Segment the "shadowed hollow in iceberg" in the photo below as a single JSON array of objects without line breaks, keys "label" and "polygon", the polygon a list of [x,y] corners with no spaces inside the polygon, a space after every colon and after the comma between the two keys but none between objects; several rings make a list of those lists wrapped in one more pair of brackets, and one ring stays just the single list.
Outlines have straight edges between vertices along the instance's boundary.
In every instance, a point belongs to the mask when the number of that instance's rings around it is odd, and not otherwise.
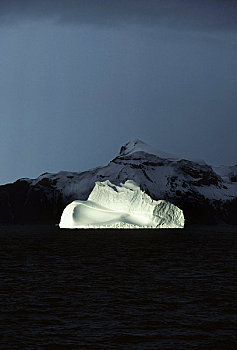
[{"label": "shadowed hollow in iceberg", "polygon": [[65,208],[62,214],[59,226],[62,228],[184,228],[184,216],[182,210],[167,201],[161,200],[156,201],[140,189],[134,182],[129,180],[119,186],[111,184],[108,180],[103,182],[96,182],[95,186],[89,196],[87,201],[82,201],[78,200],[74,201]]}]

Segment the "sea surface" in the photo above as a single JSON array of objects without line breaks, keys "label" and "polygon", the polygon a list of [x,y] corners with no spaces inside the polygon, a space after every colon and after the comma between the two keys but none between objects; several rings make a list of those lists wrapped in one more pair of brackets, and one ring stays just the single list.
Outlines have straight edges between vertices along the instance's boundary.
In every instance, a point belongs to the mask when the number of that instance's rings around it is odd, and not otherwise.
[{"label": "sea surface", "polygon": [[112,349],[138,350],[161,349],[212,349],[237,350],[237,229],[216,227],[195,227],[182,230],[63,230],[48,226],[1,226],[0,231],[0,349],[8,350],[21,349],[66,349]]}]

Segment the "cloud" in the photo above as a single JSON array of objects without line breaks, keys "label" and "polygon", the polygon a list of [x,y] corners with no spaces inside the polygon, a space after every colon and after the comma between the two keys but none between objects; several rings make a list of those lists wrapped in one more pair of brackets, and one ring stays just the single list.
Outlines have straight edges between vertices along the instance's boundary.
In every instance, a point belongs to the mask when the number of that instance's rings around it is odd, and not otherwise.
[{"label": "cloud", "polygon": [[125,25],[135,23],[146,25],[163,25],[178,28],[187,28],[197,30],[216,30],[220,31],[227,30],[237,30],[237,24],[236,18],[237,12],[237,2],[233,0],[134,0],[35,0],[0,0],[0,20],[2,24],[11,23],[28,19],[52,19],[59,23],[64,23],[100,25]]}]

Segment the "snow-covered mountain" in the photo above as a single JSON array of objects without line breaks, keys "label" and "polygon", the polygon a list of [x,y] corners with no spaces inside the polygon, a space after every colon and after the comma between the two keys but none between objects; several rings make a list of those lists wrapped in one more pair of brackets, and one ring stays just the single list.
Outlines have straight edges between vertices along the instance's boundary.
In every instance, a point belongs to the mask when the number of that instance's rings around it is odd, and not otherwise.
[{"label": "snow-covered mountain", "polygon": [[187,224],[194,223],[214,223],[223,222],[237,224],[237,165],[228,167],[213,167],[200,160],[183,159],[180,157],[159,151],[139,140],[135,140],[121,147],[119,155],[112,160],[105,166],[79,173],[73,172],[60,172],[56,174],[45,173],[34,179],[21,179],[12,184],[0,186],[0,221],[14,223],[58,223],[65,206],[74,200],[86,200],[94,187],[95,182],[109,180],[116,185],[123,183],[127,180],[132,180],[154,200],[165,199],[176,205],[183,210]]}]

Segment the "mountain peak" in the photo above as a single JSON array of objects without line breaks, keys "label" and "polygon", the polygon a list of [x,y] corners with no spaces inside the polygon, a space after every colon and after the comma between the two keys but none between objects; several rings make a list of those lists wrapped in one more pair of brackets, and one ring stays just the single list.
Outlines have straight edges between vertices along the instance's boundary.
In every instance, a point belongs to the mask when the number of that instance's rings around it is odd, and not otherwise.
[{"label": "mountain peak", "polygon": [[172,154],[166,153],[155,148],[146,143],[139,139],[135,139],[135,140],[128,142],[123,146],[121,147],[120,152],[120,156],[123,156],[132,154],[136,152],[143,152],[156,155],[157,157],[173,160],[177,160],[180,158],[179,157]]},{"label": "mountain peak", "polygon": [[130,155],[136,152],[144,152],[146,153],[155,155],[160,158],[167,159],[173,161],[178,161],[183,159],[188,160],[201,165],[205,165],[206,164],[204,160],[200,159],[193,159],[189,157],[184,156],[180,156],[173,154],[167,153],[153,147],[139,139],[135,139],[132,141],[128,142],[123,146],[121,147],[119,156],[125,156]]}]

